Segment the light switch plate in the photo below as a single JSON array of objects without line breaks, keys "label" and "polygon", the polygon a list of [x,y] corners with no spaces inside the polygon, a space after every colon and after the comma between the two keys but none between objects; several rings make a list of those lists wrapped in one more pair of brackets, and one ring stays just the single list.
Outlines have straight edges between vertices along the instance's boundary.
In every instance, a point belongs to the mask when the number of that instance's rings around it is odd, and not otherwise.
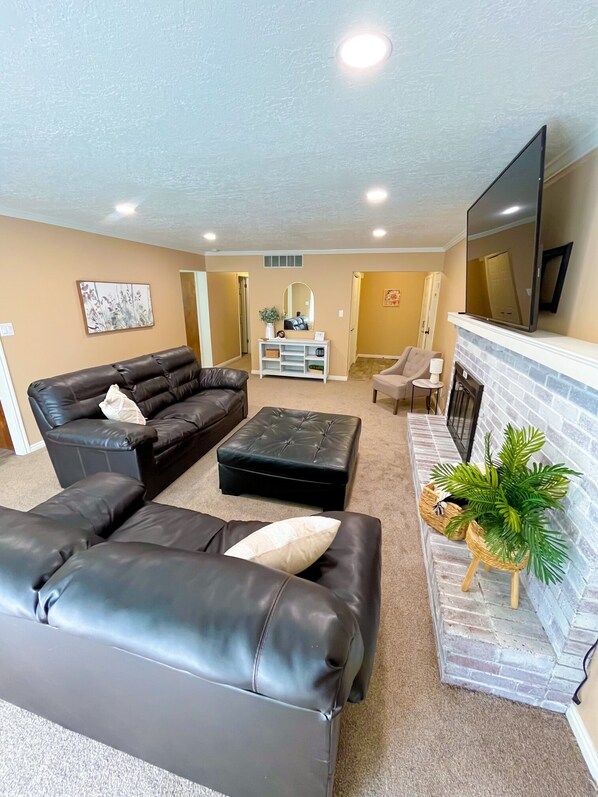
[{"label": "light switch plate", "polygon": [[340,309],[339,308],[338,315],[340,318],[344,317],[344,310]]},{"label": "light switch plate", "polygon": [[8,337],[14,335],[14,329],[12,323],[0,323],[0,337]]}]

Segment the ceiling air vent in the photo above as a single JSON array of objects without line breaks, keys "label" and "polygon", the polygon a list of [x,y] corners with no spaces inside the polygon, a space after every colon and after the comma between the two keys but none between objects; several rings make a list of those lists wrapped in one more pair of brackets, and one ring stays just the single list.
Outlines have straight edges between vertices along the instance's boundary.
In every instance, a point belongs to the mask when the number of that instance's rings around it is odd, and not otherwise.
[{"label": "ceiling air vent", "polygon": [[303,268],[303,255],[283,254],[277,255],[264,255],[264,268]]}]

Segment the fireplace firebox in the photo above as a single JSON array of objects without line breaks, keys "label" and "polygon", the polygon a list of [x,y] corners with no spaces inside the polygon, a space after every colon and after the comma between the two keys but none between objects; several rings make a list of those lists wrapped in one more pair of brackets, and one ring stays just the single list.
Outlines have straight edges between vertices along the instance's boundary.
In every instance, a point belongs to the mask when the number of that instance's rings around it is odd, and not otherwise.
[{"label": "fireplace firebox", "polygon": [[484,386],[464,369],[460,363],[455,363],[455,367],[447,415],[447,427],[463,460],[469,461],[473,446],[478,417]]}]

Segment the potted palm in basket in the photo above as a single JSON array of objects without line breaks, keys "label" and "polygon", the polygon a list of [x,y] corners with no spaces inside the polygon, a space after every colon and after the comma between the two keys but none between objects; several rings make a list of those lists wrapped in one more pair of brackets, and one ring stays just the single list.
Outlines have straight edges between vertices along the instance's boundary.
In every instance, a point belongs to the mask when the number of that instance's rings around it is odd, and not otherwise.
[{"label": "potted palm in basket", "polygon": [[544,583],[559,582],[562,578],[568,557],[566,541],[561,531],[548,527],[547,510],[562,510],[562,502],[568,491],[570,477],[582,475],[561,464],[530,463],[531,457],[541,450],[545,442],[544,433],[533,427],[518,429],[509,424],[505,429],[503,444],[496,459],[492,454],[489,434],[485,435],[485,455],[483,467],[469,462],[436,465],[431,473],[434,483],[457,498],[467,499],[466,507],[446,524],[445,535],[450,538],[466,528],[466,542],[472,553],[473,559],[462,586],[466,592],[480,562],[490,567],[511,572],[511,606],[517,608],[519,587],[518,574],[525,567]]}]

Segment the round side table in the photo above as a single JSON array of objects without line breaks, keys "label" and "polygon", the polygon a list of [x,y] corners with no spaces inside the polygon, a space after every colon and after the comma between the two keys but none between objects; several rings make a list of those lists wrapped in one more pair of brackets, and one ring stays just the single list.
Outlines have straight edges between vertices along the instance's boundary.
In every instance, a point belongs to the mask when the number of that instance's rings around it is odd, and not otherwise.
[{"label": "round side table", "polygon": [[437,414],[440,393],[444,385],[441,381],[435,383],[428,379],[417,379],[412,382],[411,397],[411,406],[410,411],[413,412],[414,392],[415,388],[427,389],[429,391],[426,397],[426,403],[427,413],[430,414],[432,402],[432,395],[435,394],[434,410],[434,414]]}]

